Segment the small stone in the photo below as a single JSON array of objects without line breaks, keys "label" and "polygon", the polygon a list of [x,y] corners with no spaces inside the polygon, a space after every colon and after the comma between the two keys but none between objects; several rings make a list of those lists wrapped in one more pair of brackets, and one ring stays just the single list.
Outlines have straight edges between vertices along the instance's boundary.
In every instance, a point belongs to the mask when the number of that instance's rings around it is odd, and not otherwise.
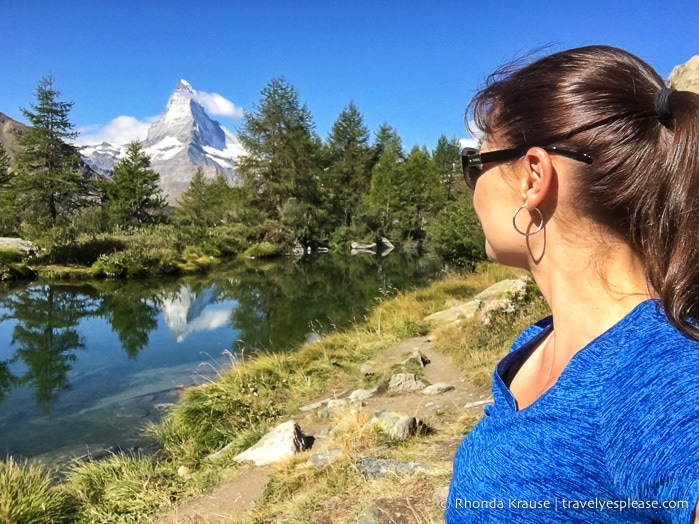
[{"label": "small stone", "polygon": [[490,399],[476,401],[465,404],[464,407],[466,409],[482,406],[490,404],[493,404],[493,400],[492,398]]},{"label": "small stone", "polygon": [[342,456],[342,451],[339,449],[330,449],[323,452],[314,454],[309,457],[307,463],[317,469],[321,469],[327,466]]},{"label": "small stone", "polygon": [[378,388],[374,388],[370,389],[359,389],[352,392],[349,397],[350,400],[361,401],[369,398],[373,396],[376,392]]},{"label": "small stone", "polygon": [[383,410],[373,414],[370,423],[379,425],[382,430],[392,438],[398,440],[404,440],[413,435],[417,432],[417,419],[404,414]]},{"label": "small stone", "polygon": [[389,383],[388,392],[399,392],[403,393],[407,392],[420,391],[425,388],[425,384],[419,380],[415,374],[409,373],[400,373],[392,376]]},{"label": "small stone", "polygon": [[189,480],[191,477],[191,472],[189,468],[185,466],[180,466],[177,471],[178,476],[184,479],[185,480]]},{"label": "small stone", "polygon": [[428,395],[438,395],[454,389],[453,385],[446,383],[435,383],[423,389],[422,393]]},{"label": "small stone", "polygon": [[417,469],[428,469],[427,465],[423,463],[400,461],[392,459],[362,458],[358,461],[357,466],[360,472],[369,480],[375,480],[389,476],[409,473]]}]

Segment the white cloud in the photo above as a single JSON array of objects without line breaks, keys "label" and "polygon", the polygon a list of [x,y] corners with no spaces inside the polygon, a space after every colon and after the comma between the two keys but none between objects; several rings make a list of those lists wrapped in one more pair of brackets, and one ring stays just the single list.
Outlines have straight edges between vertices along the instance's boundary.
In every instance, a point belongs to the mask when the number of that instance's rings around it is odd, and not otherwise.
[{"label": "white cloud", "polygon": [[129,143],[134,140],[143,141],[146,137],[147,131],[150,124],[158,117],[153,117],[140,120],[134,117],[128,116],[120,116],[103,125],[97,125],[85,126],[77,129],[79,135],[75,142],[80,145],[95,144],[105,142],[115,145],[124,145]]},{"label": "white cloud", "polygon": [[210,115],[221,116],[232,118],[242,118],[244,114],[242,108],[236,107],[231,101],[216,93],[209,93],[198,91],[196,91],[194,95],[194,100],[201,104]]}]

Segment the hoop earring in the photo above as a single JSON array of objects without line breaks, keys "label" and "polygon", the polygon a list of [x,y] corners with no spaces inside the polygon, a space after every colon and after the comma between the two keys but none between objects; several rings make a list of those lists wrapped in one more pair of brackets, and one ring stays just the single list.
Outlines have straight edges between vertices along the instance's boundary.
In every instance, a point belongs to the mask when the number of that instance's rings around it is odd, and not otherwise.
[{"label": "hoop earring", "polygon": [[526,208],[526,204],[522,204],[514,213],[512,221],[514,229],[520,234],[526,237],[532,236],[536,234],[541,231],[544,225],[544,218],[542,212],[535,206],[534,211],[538,214],[540,222],[535,231],[529,232],[524,232],[519,229],[516,223],[517,215],[518,217],[519,212]]}]

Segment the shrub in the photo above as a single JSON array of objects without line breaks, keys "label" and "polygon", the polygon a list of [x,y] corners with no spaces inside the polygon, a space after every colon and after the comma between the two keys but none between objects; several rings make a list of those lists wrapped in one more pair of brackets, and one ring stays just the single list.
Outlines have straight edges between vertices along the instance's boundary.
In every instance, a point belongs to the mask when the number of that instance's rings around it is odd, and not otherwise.
[{"label": "shrub", "polygon": [[427,227],[427,246],[443,259],[463,268],[473,269],[477,262],[485,260],[485,238],[474,210],[470,199],[461,199],[450,203],[437,214]]},{"label": "shrub", "polygon": [[282,255],[284,252],[284,245],[278,244],[274,244],[265,241],[253,245],[244,252],[244,256],[249,257],[259,258],[274,257]]}]

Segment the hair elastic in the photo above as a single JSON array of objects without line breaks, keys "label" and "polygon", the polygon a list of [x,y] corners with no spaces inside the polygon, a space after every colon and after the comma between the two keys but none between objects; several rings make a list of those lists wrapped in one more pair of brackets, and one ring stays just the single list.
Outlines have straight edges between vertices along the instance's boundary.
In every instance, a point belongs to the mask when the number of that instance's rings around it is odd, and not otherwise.
[{"label": "hair elastic", "polygon": [[657,94],[655,98],[654,108],[660,119],[665,119],[673,117],[672,112],[669,106],[669,98],[676,90],[672,88],[663,87]]}]

